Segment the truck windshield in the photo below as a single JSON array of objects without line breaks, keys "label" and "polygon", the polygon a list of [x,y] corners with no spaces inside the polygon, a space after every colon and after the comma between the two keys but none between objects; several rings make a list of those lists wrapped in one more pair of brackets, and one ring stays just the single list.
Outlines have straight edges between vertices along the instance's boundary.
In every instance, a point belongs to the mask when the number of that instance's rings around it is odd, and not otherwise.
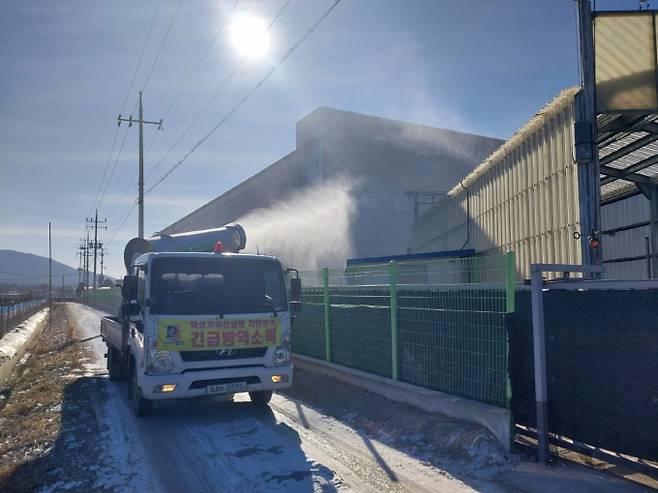
[{"label": "truck windshield", "polygon": [[285,310],[287,303],[281,265],[277,260],[230,257],[200,258],[169,258],[156,258],[152,265],[151,286],[152,312],[158,314],[181,315],[204,315],[250,313],[262,313]]}]

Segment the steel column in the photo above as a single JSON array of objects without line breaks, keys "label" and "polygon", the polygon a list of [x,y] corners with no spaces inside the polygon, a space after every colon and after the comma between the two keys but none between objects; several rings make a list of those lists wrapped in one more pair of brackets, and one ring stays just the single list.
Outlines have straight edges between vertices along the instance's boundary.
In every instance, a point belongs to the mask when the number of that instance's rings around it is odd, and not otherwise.
[{"label": "steel column", "polygon": [[538,434],[538,458],[540,463],[547,464],[549,453],[548,403],[545,342],[542,271],[533,269],[531,275],[532,295],[531,293],[532,309],[533,332],[534,377],[535,385],[537,430]]},{"label": "steel column", "polygon": [[389,288],[390,302],[391,346],[392,377],[394,381],[399,379],[398,371],[399,369],[398,352],[398,329],[397,325],[398,303],[398,294],[397,290],[398,276],[398,266],[396,262],[392,261],[389,264]]},{"label": "steel column", "polygon": [[324,313],[324,322],[325,344],[325,360],[329,362],[331,361],[331,352],[330,329],[330,304],[329,281],[329,271],[327,267],[323,267],[322,271],[323,275],[323,291]]},{"label": "steel column", "polygon": [[658,260],[657,256],[658,250],[658,186],[655,185],[650,188],[650,232],[649,234],[651,250],[651,277],[655,279],[658,278]]}]

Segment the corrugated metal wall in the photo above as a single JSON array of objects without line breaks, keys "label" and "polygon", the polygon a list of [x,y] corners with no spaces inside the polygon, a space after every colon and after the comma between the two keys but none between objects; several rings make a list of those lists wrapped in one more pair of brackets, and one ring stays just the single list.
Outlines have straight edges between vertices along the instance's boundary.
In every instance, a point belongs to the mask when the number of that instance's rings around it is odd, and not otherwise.
[{"label": "corrugated metal wall", "polygon": [[[499,149],[449,192],[447,197],[419,218],[413,228],[413,251],[420,252],[459,249],[463,247],[475,248],[477,252],[516,251],[517,273],[521,279],[529,277],[529,264],[538,262],[549,263],[581,263],[580,242],[573,238],[573,234],[580,230],[577,169],[573,157],[572,131],[575,117],[575,96],[579,89],[572,88],[564,91],[532,119]],[[471,209],[468,229],[466,209]]]},{"label": "corrugated metal wall", "polygon": [[[637,227],[623,231],[614,232],[614,235],[604,234],[602,238],[602,246],[605,265],[605,277],[613,279],[636,279],[649,278],[647,258],[635,258],[647,256],[646,238],[649,237],[649,225]],[[601,207],[601,218],[602,230],[607,231],[648,221],[650,216],[649,201],[644,195],[638,195],[606,205]]]}]

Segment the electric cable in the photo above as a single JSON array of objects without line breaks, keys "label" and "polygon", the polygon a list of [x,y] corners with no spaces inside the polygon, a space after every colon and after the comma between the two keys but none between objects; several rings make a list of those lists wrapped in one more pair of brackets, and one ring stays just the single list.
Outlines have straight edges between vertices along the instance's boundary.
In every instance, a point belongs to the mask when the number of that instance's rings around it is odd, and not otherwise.
[{"label": "electric cable", "polygon": [[[162,0],[160,0],[154,14],[136,66],[134,71],[127,91],[124,97],[119,113],[123,113],[124,108],[133,87],[137,75],[142,62],[145,51],[150,39],[160,8],[162,4]],[[98,190],[92,207],[89,215],[99,206],[101,202],[99,198],[107,174],[114,150],[119,130],[116,126],[110,150],[105,166],[102,178],[99,184]]]},{"label": "electric cable", "polygon": [[179,0],[177,4],[171,19],[164,36],[161,42],[157,53],[152,64],[150,69],[142,86],[142,92],[145,89],[156,66],[163,49],[165,43],[168,37],[177,15],[180,6],[183,0]]},{"label": "electric cable", "polygon": [[236,113],[241,106],[248,101],[271,76],[296,50],[317,28],[329,15],[340,2],[342,0],[334,0],[333,4],[290,49],[251,90],[213,127],[198,142],[157,181],[145,191],[145,195],[151,192],[165,180],[175,170],[179,167],[217,130]]},{"label": "electric cable", "polygon": [[[197,122],[216,99],[223,91],[237,73],[248,58],[248,56],[244,56],[234,67],[230,74],[226,77],[218,89],[197,113],[191,122],[168,150],[148,172],[146,176],[150,176],[167,158],[182,140],[191,130]],[[264,32],[265,35],[272,27],[280,17],[291,1],[292,0],[286,0],[282,7],[281,7]]]},{"label": "electric cable", "polygon": [[[236,0],[223,23],[213,36],[206,49],[193,68],[188,74],[179,90],[167,108],[161,118],[165,119],[177,102],[191,80],[198,70],[214,44],[223,32],[228,22],[233,15],[236,8],[241,0]],[[145,157],[148,157],[151,149],[158,135],[158,132],[154,132],[153,136],[150,141],[145,153]]]}]

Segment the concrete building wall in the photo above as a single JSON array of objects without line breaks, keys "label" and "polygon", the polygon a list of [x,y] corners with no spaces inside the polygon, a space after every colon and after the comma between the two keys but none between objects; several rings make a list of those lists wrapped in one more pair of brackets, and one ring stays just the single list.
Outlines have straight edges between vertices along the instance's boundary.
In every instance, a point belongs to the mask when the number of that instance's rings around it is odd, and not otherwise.
[{"label": "concrete building wall", "polygon": [[[372,256],[405,253],[410,245],[414,208],[413,196],[407,192],[430,191],[446,191],[503,142],[497,139],[439,129],[327,108],[319,108],[297,123],[297,145],[293,152],[207,204],[163,230],[167,234],[219,226],[238,219],[257,209],[271,208],[281,201],[294,201],[295,197],[321,183],[334,182],[348,188],[353,208],[348,232],[353,249],[350,254],[354,256]],[[324,197],[318,196],[317,201],[321,202]]]}]

